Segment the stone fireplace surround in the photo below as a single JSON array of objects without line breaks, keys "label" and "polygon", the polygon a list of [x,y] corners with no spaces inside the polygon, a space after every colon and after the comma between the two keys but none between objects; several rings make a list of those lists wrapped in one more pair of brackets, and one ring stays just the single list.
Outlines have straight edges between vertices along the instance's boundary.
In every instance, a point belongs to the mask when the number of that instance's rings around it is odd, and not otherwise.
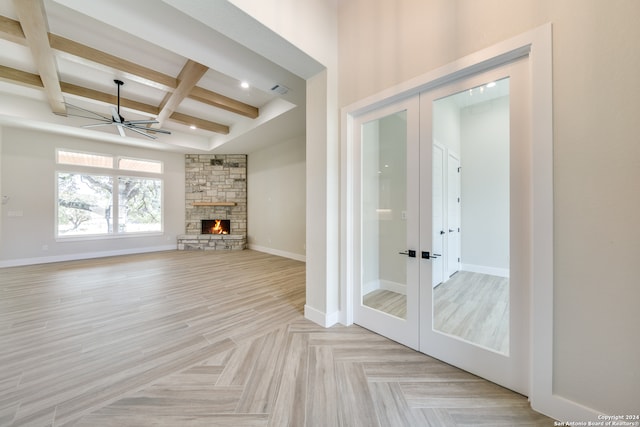
[{"label": "stone fireplace surround", "polygon": [[[247,189],[246,185],[247,163],[247,155],[240,155],[186,154],[185,159],[185,235],[178,235],[178,250],[241,250],[246,248],[247,234]],[[202,219],[229,219],[231,226],[230,234],[222,235],[201,234],[201,223]]]}]

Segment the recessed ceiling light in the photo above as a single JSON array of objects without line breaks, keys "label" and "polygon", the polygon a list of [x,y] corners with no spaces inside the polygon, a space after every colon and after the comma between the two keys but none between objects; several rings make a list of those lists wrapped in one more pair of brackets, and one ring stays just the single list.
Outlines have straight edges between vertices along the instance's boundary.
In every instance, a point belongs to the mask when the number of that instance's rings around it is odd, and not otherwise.
[{"label": "recessed ceiling light", "polygon": [[190,129],[194,130],[198,128],[194,125],[192,125],[191,124]]},{"label": "recessed ceiling light", "polygon": [[244,82],[240,82],[242,83],[240,84],[242,88],[247,89],[250,87],[249,83],[245,81],[242,81]]}]

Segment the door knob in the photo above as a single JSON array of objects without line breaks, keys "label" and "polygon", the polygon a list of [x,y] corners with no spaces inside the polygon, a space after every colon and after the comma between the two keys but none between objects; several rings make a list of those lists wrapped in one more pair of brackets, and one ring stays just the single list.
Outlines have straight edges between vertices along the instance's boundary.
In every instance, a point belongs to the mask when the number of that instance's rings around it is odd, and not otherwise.
[{"label": "door knob", "polygon": [[414,250],[406,250],[408,251],[400,252],[399,253],[399,254],[406,255],[410,257],[415,258],[416,256],[416,251]]},{"label": "door knob", "polygon": [[440,235],[444,235],[445,233],[444,229],[443,231],[442,229],[440,232]]},{"label": "door knob", "polygon": [[433,259],[437,258],[441,256],[441,254],[435,254],[437,253],[430,254],[430,252],[428,251],[422,251],[421,254],[421,258],[424,259]]}]

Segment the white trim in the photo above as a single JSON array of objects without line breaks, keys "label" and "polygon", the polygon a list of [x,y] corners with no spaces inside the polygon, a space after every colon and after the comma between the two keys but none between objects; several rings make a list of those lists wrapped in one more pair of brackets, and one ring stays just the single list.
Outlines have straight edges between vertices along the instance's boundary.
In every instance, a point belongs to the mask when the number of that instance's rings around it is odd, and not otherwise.
[{"label": "white trim", "polygon": [[306,262],[306,256],[276,249],[261,246],[253,244],[248,244],[248,249],[270,254],[287,258],[303,262]]},{"label": "white trim", "polygon": [[468,264],[461,264],[461,270],[476,273],[491,275],[500,277],[509,278],[509,273],[510,273],[509,269],[500,268],[484,266]]},{"label": "white trim", "polygon": [[309,320],[313,322],[326,328],[330,327],[338,323],[339,313],[340,312],[336,312],[328,314],[320,311],[305,304],[304,309],[304,317]]},{"label": "white trim", "polygon": [[4,261],[0,261],[0,268],[19,266],[31,265],[58,262],[98,258],[127,255],[164,251],[177,250],[177,244],[168,245],[127,249],[95,252],[86,252],[52,256],[16,259]]},{"label": "white trim", "polygon": [[355,273],[354,248],[355,250],[354,233],[354,173],[352,168],[354,152],[353,131],[355,114],[350,114],[346,107],[341,109],[341,133],[340,156],[341,160],[340,195],[340,241],[340,256],[339,287],[340,299],[343,303],[339,309],[341,323],[348,326],[353,324],[354,310],[354,295],[353,285]]}]

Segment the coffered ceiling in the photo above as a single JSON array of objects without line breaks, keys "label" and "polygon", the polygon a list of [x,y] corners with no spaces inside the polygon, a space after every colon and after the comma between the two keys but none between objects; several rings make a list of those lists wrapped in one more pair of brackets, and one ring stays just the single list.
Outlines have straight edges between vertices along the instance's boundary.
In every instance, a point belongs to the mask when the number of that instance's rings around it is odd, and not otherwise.
[{"label": "coffered ceiling", "polygon": [[[241,12],[226,0],[91,0],[0,0],[0,125],[27,127],[111,142],[186,152],[243,153],[304,134],[305,79],[321,69],[320,65]],[[152,139],[126,129],[122,137],[117,126],[83,127],[100,122],[90,112],[112,119],[111,111],[117,104],[115,79],[124,82],[120,89],[120,115],[129,120],[157,120],[159,124],[145,125],[169,130],[171,135],[151,132]],[[241,82],[248,82],[249,88],[242,88]]]}]

